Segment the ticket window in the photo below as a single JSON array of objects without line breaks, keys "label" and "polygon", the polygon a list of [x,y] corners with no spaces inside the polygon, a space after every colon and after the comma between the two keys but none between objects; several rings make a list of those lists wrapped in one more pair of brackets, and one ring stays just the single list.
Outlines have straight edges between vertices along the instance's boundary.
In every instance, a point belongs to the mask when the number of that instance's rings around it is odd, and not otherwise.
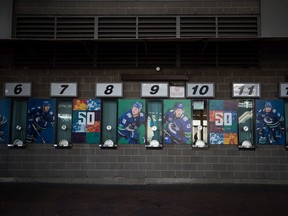
[{"label": "ticket window", "polygon": [[192,130],[192,134],[193,144],[196,144],[197,141],[203,141],[206,145],[208,142],[208,138],[207,119],[207,104],[206,100],[195,100],[197,101],[193,101],[192,106],[193,104],[193,118],[192,123],[193,127]]}]

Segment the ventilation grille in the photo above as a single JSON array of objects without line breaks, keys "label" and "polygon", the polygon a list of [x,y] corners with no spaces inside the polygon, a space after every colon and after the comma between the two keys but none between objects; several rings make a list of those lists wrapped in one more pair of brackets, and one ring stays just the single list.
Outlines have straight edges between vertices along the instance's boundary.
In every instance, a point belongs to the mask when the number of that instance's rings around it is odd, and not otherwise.
[{"label": "ventilation grille", "polygon": [[98,38],[136,38],[136,18],[134,17],[99,17],[98,22]]},{"label": "ventilation grille", "polygon": [[223,16],[206,17],[200,16],[181,17],[177,16],[173,17],[145,17],[16,17],[15,38],[64,39],[126,39],[167,38],[220,37],[258,37],[258,16],[243,16],[239,17]]},{"label": "ventilation grille", "polygon": [[17,17],[16,20],[16,32],[15,37],[18,38],[45,38],[50,39],[56,37],[54,36],[55,30],[55,18],[53,17]]},{"label": "ventilation grille", "polygon": [[174,17],[139,17],[138,22],[138,37],[141,38],[159,38],[176,37],[176,18]]},{"label": "ventilation grille", "polygon": [[64,38],[71,39],[69,38],[89,39],[94,38],[94,17],[58,17],[57,19],[56,38],[62,39]]},{"label": "ventilation grille", "polygon": [[257,17],[218,17],[218,36],[221,37],[257,37],[258,33],[258,24]]},{"label": "ventilation grille", "polygon": [[181,20],[181,27],[180,31],[181,33],[181,37],[216,37],[216,21],[215,17],[182,17]]}]

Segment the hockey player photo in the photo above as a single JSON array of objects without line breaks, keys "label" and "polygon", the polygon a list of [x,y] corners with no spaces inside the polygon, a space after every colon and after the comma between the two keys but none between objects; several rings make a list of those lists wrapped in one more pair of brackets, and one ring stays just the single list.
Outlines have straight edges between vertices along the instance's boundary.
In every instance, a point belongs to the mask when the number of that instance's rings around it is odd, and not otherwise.
[{"label": "hockey player photo", "polygon": [[55,108],[55,101],[51,99],[50,100],[40,99],[31,99],[28,101],[28,105],[27,120],[28,118],[27,130],[26,143],[54,143],[54,138]]},{"label": "hockey player photo", "polygon": [[118,143],[121,144],[144,144],[145,142],[145,126],[146,118],[144,113],[143,110],[145,110],[145,101],[143,100],[139,100],[119,99],[119,103],[118,116],[119,116],[118,123]]},{"label": "hockey player photo", "polygon": [[256,140],[257,144],[284,144],[285,142],[285,133],[284,110],[284,105],[283,100],[257,100],[256,103],[256,112],[257,110],[256,119]]},{"label": "hockey player photo", "polygon": [[10,101],[10,99],[0,99],[0,144],[7,144],[9,140],[8,141],[9,133],[9,127],[10,123],[9,119]]},{"label": "hockey player photo", "polygon": [[164,121],[164,144],[191,144],[191,135],[192,131],[191,124],[191,104],[190,100],[164,100],[164,108],[165,112]]}]

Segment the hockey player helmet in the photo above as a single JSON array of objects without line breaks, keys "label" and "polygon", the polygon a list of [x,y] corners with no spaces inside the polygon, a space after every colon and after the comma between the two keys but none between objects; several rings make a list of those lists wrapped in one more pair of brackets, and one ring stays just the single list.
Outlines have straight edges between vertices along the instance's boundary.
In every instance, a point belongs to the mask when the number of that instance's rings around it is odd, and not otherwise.
[{"label": "hockey player helmet", "polygon": [[267,102],[269,101],[265,102],[265,108],[272,108],[272,106],[271,102]]},{"label": "hockey player helmet", "polygon": [[50,103],[47,101],[43,101],[42,106],[42,107],[46,107],[46,106],[50,107]]},{"label": "hockey player helmet", "polygon": [[137,101],[137,103],[136,101],[133,105],[133,107],[139,108],[138,109],[142,110],[143,106],[142,103]]},{"label": "hockey player helmet", "polygon": [[177,109],[184,109],[184,105],[181,103],[175,103],[174,107],[175,111]]}]

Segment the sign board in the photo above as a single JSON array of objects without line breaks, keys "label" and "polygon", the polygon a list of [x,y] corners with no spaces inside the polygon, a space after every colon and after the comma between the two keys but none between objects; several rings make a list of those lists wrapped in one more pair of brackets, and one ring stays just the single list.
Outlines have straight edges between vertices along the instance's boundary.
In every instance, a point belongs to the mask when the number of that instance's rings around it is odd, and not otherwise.
[{"label": "sign board", "polygon": [[5,96],[10,97],[30,97],[31,95],[31,83],[23,83],[17,82],[19,83],[5,83]]},{"label": "sign board", "polygon": [[51,97],[77,97],[77,83],[51,83],[50,92]]},{"label": "sign board", "polygon": [[215,97],[214,88],[214,83],[187,83],[186,86],[186,97],[193,98],[213,98]]},{"label": "sign board", "polygon": [[123,97],[123,84],[121,83],[96,83],[96,97]]},{"label": "sign board", "polygon": [[141,86],[141,97],[168,97],[168,83],[142,83]]},{"label": "sign board", "polygon": [[261,97],[260,90],[260,84],[258,83],[233,83],[232,91],[233,93],[232,97],[237,98],[257,98]]}]

